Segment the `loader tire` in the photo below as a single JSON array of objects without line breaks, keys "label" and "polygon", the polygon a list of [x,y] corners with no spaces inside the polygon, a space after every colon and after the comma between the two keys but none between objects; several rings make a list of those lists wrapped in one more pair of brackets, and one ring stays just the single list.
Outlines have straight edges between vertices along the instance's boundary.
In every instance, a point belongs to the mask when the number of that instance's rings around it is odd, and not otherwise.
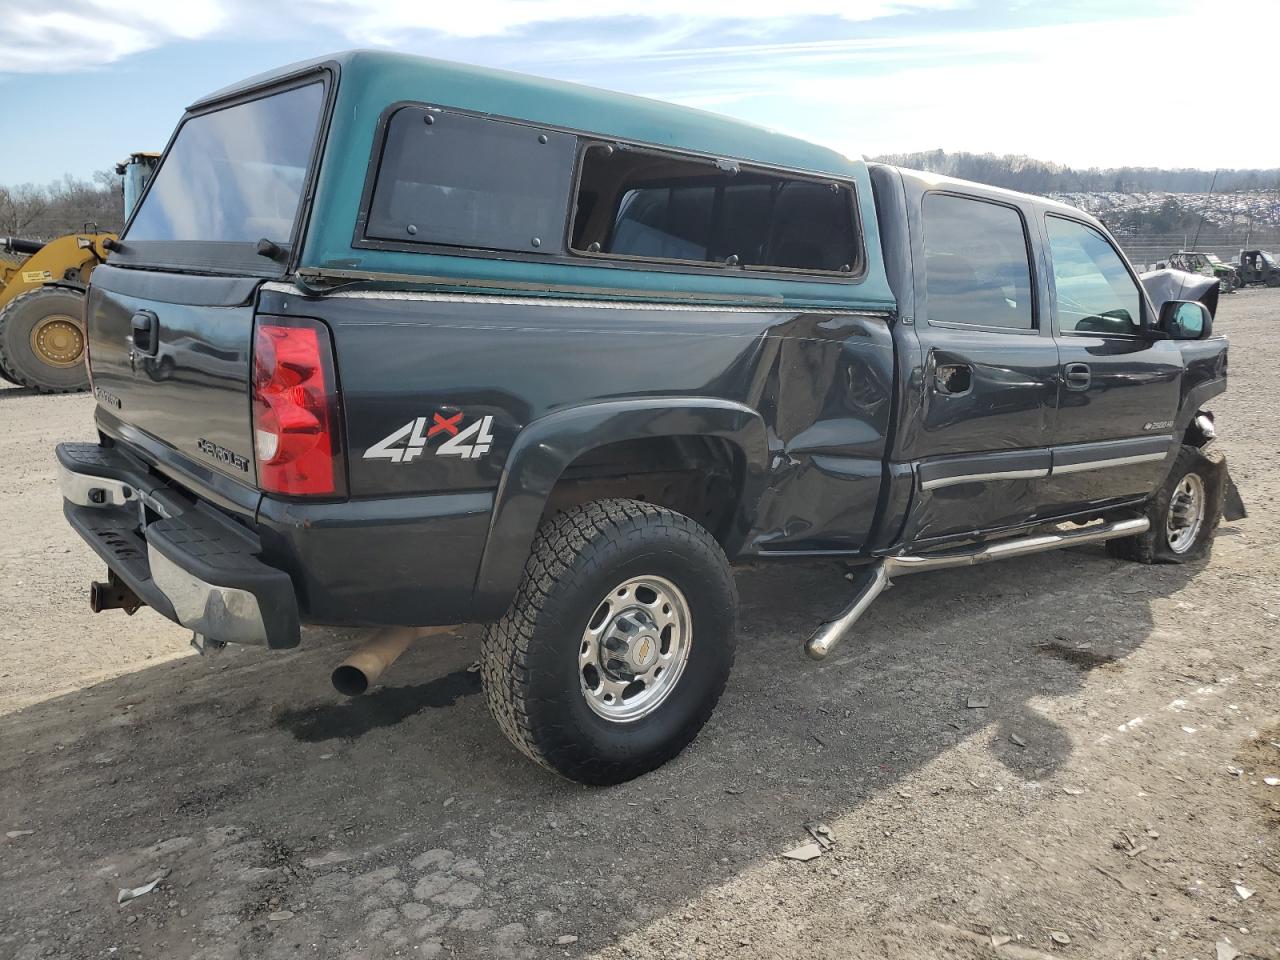
[{"label": "loader tire", "polygon": [[85,339],[85,298],[82,292],[64,287],[43,286],[18,296],[0,311],[0,366],[8,379],[42,393],[65,393],[85,390],[88,386],[88,375],[84,357]]}]

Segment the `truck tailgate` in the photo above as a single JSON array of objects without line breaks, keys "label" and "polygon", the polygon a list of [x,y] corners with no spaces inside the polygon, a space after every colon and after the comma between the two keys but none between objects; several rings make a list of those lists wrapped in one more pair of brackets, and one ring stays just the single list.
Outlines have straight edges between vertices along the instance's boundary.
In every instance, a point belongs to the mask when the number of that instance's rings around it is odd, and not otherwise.
[{"label": "truck tailgate", "polygon": [[251,355],[255,292],[260,279],[147,272],[102,266],[94,273],[87,310],[87,331],[91,374],[96,400],[117,420],[143,432],[183,457],[251,487],[256,484],[250,404]]}]

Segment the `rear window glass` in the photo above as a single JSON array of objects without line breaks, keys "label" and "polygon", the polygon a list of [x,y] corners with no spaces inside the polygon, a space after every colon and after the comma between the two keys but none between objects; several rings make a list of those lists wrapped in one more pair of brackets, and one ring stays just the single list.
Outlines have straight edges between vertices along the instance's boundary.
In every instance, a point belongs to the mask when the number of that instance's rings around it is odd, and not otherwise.
[{"label": "rear window glass", "polygon": [[397,109],[388,123],[384,150],[373,188],[364,236],[368,239],[406,243],[422,243],[546,254],[563,253],[563,235],[577,139],[571,135],[520,124],[418,107]]},{"label": "rear window glass", "polygon": [[1025,330],[1034,328],[1031,279],[1027,242],[1021,215],[1013,208],[977,199],[930,192],[923,200],[926,291],[929,321]]},{"label": "rear window glass", "polygon": [[182,124],[126,234],[125,241],[236,242],[255,244],[264,238],[286,248],[292,239],[323,107],[324,85],[317,82],[191,118]]},{"label": "rear window glass", "polygon": [[592,145],[584,152],[571,247],[577,252],[598,256],[849,274],[856,269],[858,248],[852,189],[846,184],[748,170],[732,163],[707,161],[608,145]]}]

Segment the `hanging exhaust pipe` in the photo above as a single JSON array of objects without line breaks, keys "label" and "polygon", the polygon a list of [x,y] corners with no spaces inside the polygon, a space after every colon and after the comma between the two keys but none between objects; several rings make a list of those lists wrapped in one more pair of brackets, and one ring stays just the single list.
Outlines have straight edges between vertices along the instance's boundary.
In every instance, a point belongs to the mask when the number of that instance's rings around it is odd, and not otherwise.
[{"label": "hanging exhaust pipe", "polygon": [[363,694],[373,686],[381,676],[408,648],[416,639],[451,630],[448,626],[423,628],[394,626],[381,628],[366,639],[333,671],[331,678],[333,685],[338,692],[351,697]]}]

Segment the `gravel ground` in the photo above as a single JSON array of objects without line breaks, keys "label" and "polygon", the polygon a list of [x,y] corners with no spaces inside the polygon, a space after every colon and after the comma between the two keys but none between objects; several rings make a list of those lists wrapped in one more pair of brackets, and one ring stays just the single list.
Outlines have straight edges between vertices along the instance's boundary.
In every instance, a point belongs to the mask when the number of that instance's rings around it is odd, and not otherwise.
[{"label": "gravel ground", "polygon": [[[1221,441],[1252,516],[1222,528],[1211,562],[1188,567],[1143,567],[1112,560],[1093,546],[985,568],[910,577],[875,603],[856,637],[821,666],[802,659],[799,640],[848,595],[838,567],[814,564],[741,568],[742,632],[736,672],[715,716],[693,747],[666,768],[620,788],[588,789],[554,779],[521,758],[487,717],[473,664],[478,636],[470,629],[413,649],[370,697],[341,703],[326,679],[353,634],[311,630],[295,653],[233,649],[214,659],[189,655],[185,633],[152,613],[90,615],[85,585],[103,571],[62,521],[50,453],[56,440],[90,437],[91,400],[0,389],[4,521],[0,552],[0,834],[0,958],[594,957],[1015,958],[1280,958],[1280,788],[1265,781],[1280,776],[1280,547],[1280,441],[1273,390],[1280,358],[1280,291],[1250,290],[1224,299],[1218,327],[1233,339],[1231,393],[1215,402]],[[780,857],[826,825],[835,844],[808,863]],[[117,892],[160,878],[154,890],[120,906]]]}]

